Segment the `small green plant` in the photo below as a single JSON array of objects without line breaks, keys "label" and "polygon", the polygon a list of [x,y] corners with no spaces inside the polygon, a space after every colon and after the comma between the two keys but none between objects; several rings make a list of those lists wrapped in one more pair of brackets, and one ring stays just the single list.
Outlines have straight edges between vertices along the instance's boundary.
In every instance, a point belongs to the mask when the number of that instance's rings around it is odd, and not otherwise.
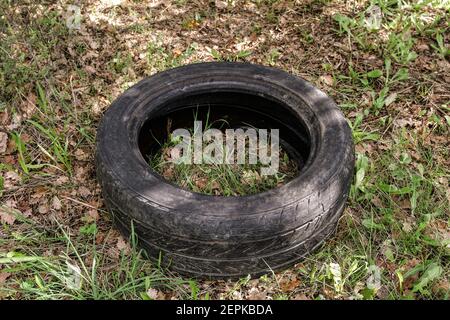
[{"label": "small green plant", "polygon": [[[297,164],[291,159],[287,153],[280,148],[279,155],[279,172],[273,175],[260,175],[261,161],[254,164],[247,163],[243,164],[210,163],[198,164],[173,163],[170,159],[171,150],[179,141],[178,137],[168,139],[155,154],[149,155],[149,163],[152,168],[168,180],[182,187],[196,192],[214,195],[221,195],[228,196],[252,194],[265,191],[278,186],[293,178],[297,174],[298,170]],[[207,121],[204,130],[210,129],[213,124]],[[249,150],[245,147],[245,159],[249,159]],[[219,120],[222,125],[226,124],[226,120]],[[223,149],[226,157],[226,148],[224,144]],[[248,139],[244,143],[249,144]],[[191,129],[193,135],[194,129]]]},{"label": "small green plant", "polygon": [[340,35],[347,35],[348,39],[356,41],[359,46],[365,50],[371,49],[374,45],[369,41],[367,41],[366,29],[364,20],[361,16],[359,19],[354,19],[342,14],[337,14],[333,16],[334,20],[338,23],[339,29],[335,31]]},{"label": "small green plant", "polygon": [[[8,296],[20,294],[23,298],[44,299],[148,299],[148,293],[153,288],[175,290],[179,293],[180,297],[191,298],[198,294],[198,286],[196,290],[193,281],[183,280],[173,275],[166,275],[166,270],[158,267],[146,258],[145,254],[137,246],[133,229],[130,238],[130,247],[127,252],[121,251],[116,265],[106,273],[101,270],[112,267],[107,252],[107,247],[95,243],[95,233],[90,231],[78,236],[73,236],[61,225],[57,223],[57,229],[51,232],[37,225],[33,225],[27,232],[20,235],[14,236],[8,233],[9,241],[13,243],[20,241],[27,243],[27,247],[20,250],[5,252],[0,252],[0,266],[4,272],[8,272],[16,281],[3,284],[0,290],[0,294]],[[58,255],[43,254],[50,248],[47,246],[41,247],[43,242],[57,249]],[[192,294],[185,290],[185,285],[192,285]],[[86,243],[86,237],[93,240]],[[30,226],[31,222],[24,222]]]},{"label": "small green plant", "polygon": [[193,54],[197,47],[197,43],[193,43],[188,46],[183,52],[169,49],[164,46],[159,40],[154,42],[149,42],[147,48],[147,57],[148,65],[150,69],[155,69],[158,71],[162,71],[166,69],[176,67],[181,65],[185,59],[189,58]]},{"label": "small green plant", "polygon": [[393,59],[397,62],[403,65],[407,65],[412,61],[417,58],[417,53],[412,50],[412,48],[414,45],[414,40],[411,36],[408,31],[406,31],[400,35],[394,34],[396,33],[391,33],[388,40],[387,49]]},{"label": "small green plant", "polygon": [[218,61],[227,61],[234,62],[243,60],[247,57],[251,55],[251,51],[247,50],[243,50],[236,52],[238,53],[224,54],[214,49],[211,49],[210,53],[213,58]]},{"label": "small green plant", "polygon": [[350,127],[352,130],[353,135],[354,143],[357,144],[364,141],[376,141],[379,139],[380,135],[374,131],[371,131],[367,132],[361,128],[364,116],[362,113],[358,113],[353,123],[350,120],[349,123]]},{"label": "small green plant", "polygon": [[357,26],[357,22],[353,19],[345,15],[340,14],[336,14],[333,18],[337,22],[339,26],[339,30],[336,31],[341,35],[347,34],[348,36],[352,35],[351,29],[352,29]]},{"label": "small green plant", "polygon": [[441,33],[437,33],[436,36],[436,45],[432,44],[431,45],[439,55],[443,58],[450,56],[450,48],[447,47],[444,42],[444,38],[442,34]]},{"label": "small green plant", "polygon": [[80,228],[79,230],[80,234],[85,235],[95,235],[97,232],[97,225],[95,223],[91,223],[81,227]]},{"label": "small green plant", "polygon": [[274,66],[279,58],[280,58],[280,52],[276,49],[271,49],[267,55],[267,62],[270,66]]},{"label": "small green plant", "polygon": [[[352,65],[349,66],[348,76],[339,75],[338,78],[342,80],[351,80],[354,85],[362,85],[365,90],[369,90],[370,95],[372,99],[372,104],[375,114],[378,114],[383,107],[388,106],[397,100],[397,92],[390,92],[390,88],[399,82],[407,80],[409,76],[407,68],[400,68],[392,77],[392,65],[391,61],[388,57],[385,61],[385,66],[384,70],[376,69],[366,72],[358,72],[353,69]],[[381,89],[377,90],[375,85],[376,83],[382,85]]]},{"label": "small green plant", "polygon": [[26,120],[33,126],[38,130],[49,140],[50,145],[47,149],[42,145],[38,143],[37,144],[42,153],[46,155],[50,159],[54,162],[56,168],[63,170],[58,165],[62,164],[70,176],[72,173],[72,164],[71,157],[69,151],[69,141],[68,137],[60,133],[53,127],[45,127],[40,123],[36,121],[32,120]]},{"label": "small green plant", "polygon": [[132,61],[132,56],[129,54],[125,55],[119,52],[116,55],[112,60],[111,63],[112,68],[115,73],[120,74],[124,73],[132,64],[133,60]]}]

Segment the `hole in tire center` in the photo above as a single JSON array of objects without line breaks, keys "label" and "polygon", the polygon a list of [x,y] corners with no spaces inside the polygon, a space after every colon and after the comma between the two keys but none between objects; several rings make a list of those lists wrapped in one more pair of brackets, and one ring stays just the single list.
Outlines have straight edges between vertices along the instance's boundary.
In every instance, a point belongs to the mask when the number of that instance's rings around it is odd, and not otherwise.
[{"label": "hole in tire center", "polygon": [[[177,186],[194,192],[227,196],[253,194],[265,191],[286,183],[296,177],[302,170],[310,154],[311,145],[310,140],[310,134],[298,116],[287,106],[273,99],[250,93],[232,92],[215,92],[211,93],[193,94],[170,100],[159,107],[143,124],[138,136],[138,145],[144,159],[162,178]],[[209,176],[208,173],[201,177],[205,168],[209,170],[206,164],[199,165],[191,164],[193,181],[186,181],[190,179],[173,179],[170,174],[166,175],[164,169],[172,170],[166,164],[158,162],[158,167],[154,165],[155,156],[158,161],[164,151],[160,147],[168,148],[170,144],[170,135],[176,129],[187,129],[192,133],[194,126],[194,121],[202,121],[202,130],[209,128],[220,129],[223,133],[227,129],[241,129],[245,131],[253,127],[258,133],[258,129],[267,129],[270,136],[270,129],[279,129],[280,161],[280,173],[271,177],[279,180],[270,179],[264,182],[267,176],[262,177],[258,174],[250,178],[262,183],[239,190],[217,190],[217,182],[211,181],[204,181],[199,184],[208,184],[209,190],[203,190],[194,179],[214,180],[214,175]],[[237,168],[238,172],[247,175],[248,170]],[[247,177],[240,180],[247,183]],[[225,163],[220,166],[230,166]],[[177,165],[171,163],[172,167]],[[246,159],[248,162],[248,153]],[[281,178],[282,182],[278,182]]]}]

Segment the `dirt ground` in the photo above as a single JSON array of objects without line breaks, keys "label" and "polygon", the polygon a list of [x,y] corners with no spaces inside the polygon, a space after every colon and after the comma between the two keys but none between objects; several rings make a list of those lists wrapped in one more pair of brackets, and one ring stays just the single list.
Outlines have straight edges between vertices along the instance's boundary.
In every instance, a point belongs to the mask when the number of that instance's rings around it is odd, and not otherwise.
[{"label": "dirt ground", "polygon": [[[0,1],[0,270],[0,299],[180,299],[448,299],[449,289],[450,122],[449,1],[341,1],[319,0],[187,1],[90,0],[82,1]],[[332,97],[342,109],[352,128],[357,154],[356,173],[348,204],[336,234],[316,252],[288,270],[254,279],[244,278],[238,281],[200,281],[183,278],[143,259],[134,245],[121,237],[112,226],[96,181],[93,161],[96,127],[103,113],[120,93],[143,78],[165,69],[194,62],[214,60],[245,61],[278,67],[312,82]]]}]

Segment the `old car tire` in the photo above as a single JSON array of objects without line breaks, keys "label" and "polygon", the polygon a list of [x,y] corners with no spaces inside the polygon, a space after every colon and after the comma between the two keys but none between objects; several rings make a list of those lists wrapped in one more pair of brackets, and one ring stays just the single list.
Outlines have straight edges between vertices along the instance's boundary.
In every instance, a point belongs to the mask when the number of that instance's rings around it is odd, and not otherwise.
[{"label": "old car tire", "polygon": [[[106,204],[116,225],[126,237],[133,228],[140,244],[152,259],[162,256],[162,261],[179,273],[201,277],[238,277],[248,275],[258,275],[292,265],[322,243],[335,229],[348,195],[354,167],[354,152],[351,131],[342,113],[329,97],[306,81],[277,69],[250,64],[217,62],[193,64],[164,71],[141,81],[127,90],[115,100],[105,113],[97,131],[96,165],[98,177]],[[182,189],[165,180],[151,169],[143,154],[142,134],[151,125],[151,120],[187,107],[206,105],[212,110],[229,110],[235,114],[248,114],[247,118],[261,119],[257,125],[269,124],[273,127],[280,125],[286,133],[286,141],[290,140],[290,147],[300,150],[305,158],[298,176],[282,186],[255,195],[226,197],[204,195]]]}]

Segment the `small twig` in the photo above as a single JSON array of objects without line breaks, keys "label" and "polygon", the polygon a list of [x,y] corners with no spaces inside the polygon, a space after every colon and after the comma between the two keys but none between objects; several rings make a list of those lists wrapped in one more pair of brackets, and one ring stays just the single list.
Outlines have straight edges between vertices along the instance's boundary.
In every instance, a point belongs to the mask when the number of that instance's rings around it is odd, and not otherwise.
[{"label": "small twig", "polygon": [[64,198],[68,200],[72,201],[81,205],[94,209],[102,212],[106,213],[108,212],[104,210],[96,207],[87,203],[77,200],[67,196],[62,196],[62,198]]}]

